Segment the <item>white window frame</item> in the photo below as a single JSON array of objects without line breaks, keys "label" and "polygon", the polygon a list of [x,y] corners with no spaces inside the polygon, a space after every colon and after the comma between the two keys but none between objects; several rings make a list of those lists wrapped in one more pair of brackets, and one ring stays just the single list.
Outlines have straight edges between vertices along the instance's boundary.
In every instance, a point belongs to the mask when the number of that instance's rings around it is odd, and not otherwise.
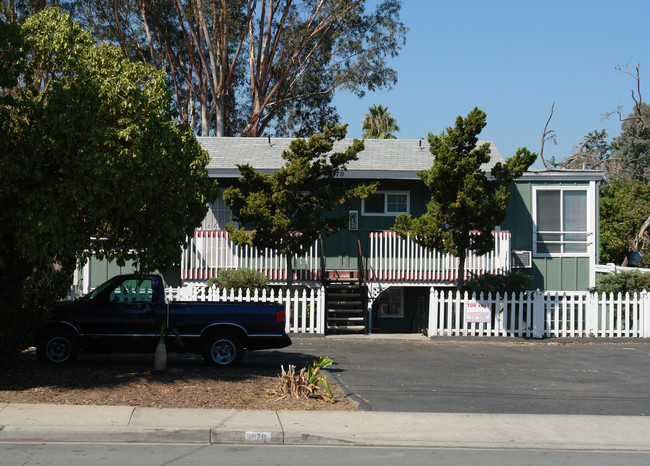
[{"label": "white window frame", "polygon": [[[409,215],[410,213],[410,191],[379,190],[374,194],[384,194],[384,209],[383,213],[371,212],[366,212],[366,199],[362,199],[362,206],[361,215],[366,216],[384,216],[395,217],[402,213]],[[388,212],[388,195],[406,195],[406,210],[402,211]]]},{"label": "white window frame", "polygon": [[381,303],[380,301],[378,312],[378,318],[395,319],[404,318],[404,287],[388,287],[383,293],[396,293],[399,300],[399,314],[382,314]]},{"label": "white window frame", "polygon": [[[551,185],[547,186],[533,186],[532,199],[533,207],[532,211],[533,221],[533,257],[588,257],[593,255],[594,233],[595,226],[594,222],[595,216],[594,197],[592,186],[570,186]],[[564,200],[564,193],[572,191],[584,192],[586,194],[585,199],[586,204],[585,208],[586,212],[586,240],[584,243],[586,247],[585,252],[542,252],[538,251],[538,244],[544,243],[538,240],[538,235],[539,231],[537,225],[538,193],[543,191],[560,191],[560,219],[562,230],[546,233],[556,233],[562,235],[566,233],[578,233],[576,232],[565,232],[563,229],[565,224],[562,207]],[[558,244],[564,245],[572,242],[561,240]]]}]

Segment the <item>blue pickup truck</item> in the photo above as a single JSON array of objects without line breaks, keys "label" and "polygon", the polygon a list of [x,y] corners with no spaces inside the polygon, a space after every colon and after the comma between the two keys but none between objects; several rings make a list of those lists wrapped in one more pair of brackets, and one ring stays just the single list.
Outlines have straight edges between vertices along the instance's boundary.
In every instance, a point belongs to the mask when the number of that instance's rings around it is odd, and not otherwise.
[{"label": "blue pickup truck", "polygon": [[291,340],[285,332],[285,310],[284,305],[273,303],[189,302],[168,302],[165,297],[165,285],[162,275],[151,275],[144,278],[132,275],[120,275],[109,280],[87,295],[74,301],[58,303],[53,310],[51,320],[36,328],[34,334],[38,358],[49,363],[61,364],[73,361],[79,351],[109,353],[133,353],[154,352],[160,337],[161,327],[165,330],[165,343],[169,352],[191,352],[203,355],[207,364],[221,366],[232,366],[240,363],[244,349],[250,350],[280,348],[291,345]]}]

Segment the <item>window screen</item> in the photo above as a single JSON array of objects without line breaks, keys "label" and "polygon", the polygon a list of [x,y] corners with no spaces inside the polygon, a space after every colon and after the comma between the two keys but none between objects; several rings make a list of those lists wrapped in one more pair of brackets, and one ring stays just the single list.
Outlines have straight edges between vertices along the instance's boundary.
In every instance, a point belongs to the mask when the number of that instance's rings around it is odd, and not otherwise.
[{"label": "window screen", "polygon": [[564,254],[581,254],[586,253],[588,244],[587,219],[587,192],[583,190],[568,190],[559,189],[555,190],[536,190],[536,219],[535,246],[536,253],[541,255]]}]

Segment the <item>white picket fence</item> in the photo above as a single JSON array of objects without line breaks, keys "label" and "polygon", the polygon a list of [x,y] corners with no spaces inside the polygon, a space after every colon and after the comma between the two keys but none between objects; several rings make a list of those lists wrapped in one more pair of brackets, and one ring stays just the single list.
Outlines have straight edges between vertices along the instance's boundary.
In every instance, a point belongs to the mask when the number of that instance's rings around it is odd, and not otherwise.
[{"label": "white picket fence", "polygon": [[[563,337],[650,338],[650,293],[609,295],[583,292],[535,292],[506,295],[471,296],[453,291],[443,292],[432,288],[429,305],[429,336],[519,337],[524,338]],[[197,284],[187,284],[182,287],[166,288],[166,296],[169,301],[277,302],[286,306],[286,333],[303,333],[324,334],[326,314],[325,287],[267,291],[235,290],[222,290]],[[490,309],[491,319],[487,322],[467,322],[464,311],[468,302],[478,303]]]},{"label": "white picket fence", "polygon": [[[507,336],[532,338],[557,337],[650,337],[650,294],[645,291],[640,294],[602,294],[582,292],[539,292],[514,294],[502,297],[489,294],[485,297],[450,291],[445,293],[433,289],[430,295],[429,318],[429,336]],[[468,322],[464,313],[468,303],[478,303],[490,310],[491,317],[488,322]]]},{"label": "white picket fence", "polygon": [[323,334],[325,330],[325,294],[324,287],[283,290],[260,291],[256,290],[221,290],[217,288],[194,284],[189,284],[182,287],[166,287],[166,297],[168,301],[217,302],[215,301],[277,303],[285,305],[286,317],[285,332],[290,333],[312,333]]}]

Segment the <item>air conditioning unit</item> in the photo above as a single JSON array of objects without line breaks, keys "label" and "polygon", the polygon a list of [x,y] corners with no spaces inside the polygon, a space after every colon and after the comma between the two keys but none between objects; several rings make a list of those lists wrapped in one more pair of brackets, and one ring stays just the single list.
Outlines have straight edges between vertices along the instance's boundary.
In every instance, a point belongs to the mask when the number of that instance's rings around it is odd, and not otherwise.
[{"label": "air conditioning unit", "polygon": [[532,251],[522,251],[512,250],[511,253],[511,266],[513,269],[518,268],[532,268]]}]

